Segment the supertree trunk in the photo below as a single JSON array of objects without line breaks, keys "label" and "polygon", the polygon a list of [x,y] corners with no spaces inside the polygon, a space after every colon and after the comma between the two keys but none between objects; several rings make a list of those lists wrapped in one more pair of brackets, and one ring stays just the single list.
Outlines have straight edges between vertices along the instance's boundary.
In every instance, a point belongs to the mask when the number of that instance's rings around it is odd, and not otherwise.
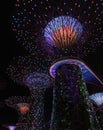
[{"label": "supertree trunk", "polygon": [[32,102],[31,115],[30,113],[32,120],[32,130],[43,130],[43,127],[45,127],[44,114],[44,97],[45,89],[39,89],[41,90],[34,89],[32,90],[31,88]]}]

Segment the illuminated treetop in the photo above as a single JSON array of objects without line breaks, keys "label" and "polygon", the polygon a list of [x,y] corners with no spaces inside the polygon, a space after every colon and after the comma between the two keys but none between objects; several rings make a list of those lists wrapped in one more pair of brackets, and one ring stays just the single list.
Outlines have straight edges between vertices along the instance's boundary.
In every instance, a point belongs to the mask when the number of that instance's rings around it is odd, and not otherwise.
[{"label": "illuminated treetop", "polygon": [[[65,0],[55,0],[57,1],[42,0],[36,1],[38,0],[26,0],[20,1],[22,0],[17,0],[16,4],[15,5],[15,13],[13,17],[13,21],[12,23],[13,27],[13,31],[16,32],[16,36],[18,40],[18,42],[22,44],[32,55],[35,55],[38,45],[40,50],[43,46],[49,51],[49,53],[53,51],[53,46],[50,45],[53,45],[60,48],[64,47],[64,45],[73,45],[72,48],[66,48],[65,52],[69,54],[67,55],[82,57],[90,52],[95,50],[97,45],[100,45],[103,41],[103,35],[102,37],[103,31],[102,24],[103,12],[102,10],[103,6],[103,2],[102,0],[98,1],[99,2],[93,0],[91,1],[86,0],[82,1],[81,0],[75,1],[69,0],[71,1]],[[45,43],[49,42],[49,45]],[[73,44],[75,42],[78,44]],[[63,44],[58,44],[58,43],[62,43]]]},{"label": "illuminated treetop", "polygon": [[69,47],[67,46],[72,46],[72,44],[76,42],[81,35],[83,31],[83,28],[81,24],[74,18],[67,16],[62,16],[55,18],[50,21],[47,25],[44,30],[44,37],[45,37],[47,42],[49,43],[47,44],[54,44],[54,46],[56,46],[58,48],[63,49]]}]

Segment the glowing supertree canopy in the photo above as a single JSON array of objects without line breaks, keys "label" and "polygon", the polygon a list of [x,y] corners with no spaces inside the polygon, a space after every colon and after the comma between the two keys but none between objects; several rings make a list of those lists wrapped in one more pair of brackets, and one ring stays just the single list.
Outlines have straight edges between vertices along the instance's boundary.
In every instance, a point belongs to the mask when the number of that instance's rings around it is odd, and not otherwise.
[{"label": "glowing supertree canopy", "polygon": [[12,79],[16,82],[23,85],[27,86],[29,88],[31,95],[31,101],[32,103],[30,111],[32,127],[31,129],[35,130],[37,129],[41,130],[44,126],[45,128],[44,115],[44,98],[45,90],[50,87],[52,87],[52,81],[50,77],[47,72],[48,65],[47,68],[43,66],[43,64],[38,61],[40,60],[33,60],[32,57],[18,57],[18,60],[17,58],[13,60],[7,69],[8,74],[11,78]]},{"label": "glowing supertree canopy", "polygon": [[103,93],[101,91],[100,93],[96,93],[89,96],[92,101],[98,106],[99,106],[103,105]]},{"label": "glowing supertree canopy", "polygon": [[67,16],[61,16],[56,18],[55,18],[48,23],[44,30],[44,35],[49,45],[50,44],[54,44],[54,46],[55,46],[62,49],[72,45],[76,40],[77,42],[78,37],[79,39],[83,30],[82,25],[75,19],[71,17]]},{"label": "glowing supertree canopy", "polygon": [[[73,45],[71,49],[70,47],[67,52],[67,50],[65,50],[69,55],[73,56],[77,56],[81,57],[85,55],[89,52],[95,50],[96,46],[102,43],[103,42],[103,38],[102,34],[103,32],[102,25],[103,11],[102,13],[103,2],[102,0],[98,1],[99,2],[93,0],[91,1],[85,0],[81,2],[80,0],[76,1],[60,0],[55,1],[43,0],[45,1],[39,0],[40,1],[32,0],[25,0],[21,1],[21,0],[16,2],[15,7],[16,12],[15,13],[13,17],[13,31],[15,31],[16,32],[18,41],[24,45],[27,50],[29,50],[30,53],[34,55],[34,51],[36,50],[38,44],[39,46],[43,44],[43,45],[47,42],[49,42],[49,53],[50,51],[50,47],[52,51],[52,49],[51,45],[61,48],[65,46],[66,48],[68,45]],[[78,41],[77,44],[72,44],[77,41]]]}]

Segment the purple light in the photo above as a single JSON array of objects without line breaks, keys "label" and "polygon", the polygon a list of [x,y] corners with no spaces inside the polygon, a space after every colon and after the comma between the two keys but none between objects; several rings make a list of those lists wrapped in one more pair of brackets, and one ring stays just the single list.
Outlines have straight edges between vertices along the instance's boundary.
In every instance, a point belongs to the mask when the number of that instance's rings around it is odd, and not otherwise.
[{"label": "purple light", "polygon": [[16,128],[16,126],[8,126],[6,127],[10,129],[8,130],[15,130]]},{"label": "purple light", "polygon": [[83,28],[81,24],[78,20],[69,16],[59,16],[59,17],[52,19],[47,25],[44,30],[44,36],[46,40],[48,43],[49,44],[53,45],[60,48],[65,47],[65,48],[69,46],[70,45],[71,45],[78,40],[78,37],[79,39],[83,31]]}]

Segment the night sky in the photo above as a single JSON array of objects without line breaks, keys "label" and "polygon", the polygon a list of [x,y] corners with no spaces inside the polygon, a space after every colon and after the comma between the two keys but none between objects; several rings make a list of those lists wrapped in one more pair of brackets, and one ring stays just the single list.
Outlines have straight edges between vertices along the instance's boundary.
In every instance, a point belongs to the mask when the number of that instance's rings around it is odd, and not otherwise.
[{"label": "night sky", "polygon": [[[8,0],[4,1],[2,0],[2,2],[0,2],[0,19],[1,17],[0,24],[0,62],[0,101],[2,101],[6,98],[13,95],[20,95],[20,96],[24,95],[28,95],[30,94],[28,88],[24,86],[20,86],[20,85],[14,82],[10,79],[6,73],[6,68],[11,60],[12,58],[13,57],[21,55],[27,55],[28,53],[23,47],[18,44],[16,39],[15,34],[12,30],[11,22],[11,18],[14,11],[14,5],[15,1],[13,0]],[[96,51],[92,53],[88,54],[89,55],[83,58],[83,59],[87,64],[97,75],[103,82],[103,47],[102,45],[98,47],[97,47]],[[15,119],[14,124],[17,120],[17,112],[14,110],[6,106],[3,106],[1,102],[0,117],[0,124],[8,122],[13,122],[13,119]],[[103,90],[101,86],[97,86],[88,84],[88,89],[90,93],[98,92]],[[47,102],[51,99],[46,99],[50,96],[47,96],[52,94],[50,90],[48,90],[45,97],[45,102]],[[47,112],[48,114],[50,109],[48,105],[48,107]],[[9,115],[8,113],[10,112],[11,114]],[[11,117],[13,118],[8,118]],[[103,26],[103,23],[102,24]]]}]

